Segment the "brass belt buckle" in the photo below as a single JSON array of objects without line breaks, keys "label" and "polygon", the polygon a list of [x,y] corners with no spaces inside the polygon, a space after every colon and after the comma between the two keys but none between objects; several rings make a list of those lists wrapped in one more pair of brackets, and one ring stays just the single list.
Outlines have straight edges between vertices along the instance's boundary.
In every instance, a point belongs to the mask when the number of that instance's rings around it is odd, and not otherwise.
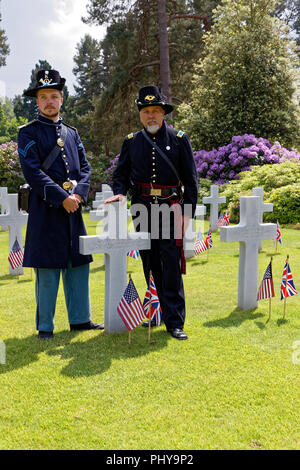
[{"label": "brass belt buckle", "polygon": [[73,189],[73,183],[69,180],[68,180],[62,184],[63,189],[67,191]]},{"label": "brass belt buckle", "polygon": [[150,195],[153,196],[161,196],[162,190],[160,189],[151,188],[150,191]]}]

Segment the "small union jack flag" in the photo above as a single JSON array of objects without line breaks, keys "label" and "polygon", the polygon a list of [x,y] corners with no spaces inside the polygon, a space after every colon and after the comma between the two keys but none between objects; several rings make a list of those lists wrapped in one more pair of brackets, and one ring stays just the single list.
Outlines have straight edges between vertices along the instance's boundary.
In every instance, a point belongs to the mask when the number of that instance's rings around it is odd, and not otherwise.
[{"label": "small union jack flag", "polygon": [[127,256],[132,258],[136,260],[140,259],[139,258],[139,251],[137,250],[132,250],[128,252],[127,255]]},{"label": "small union jack flag", "polygon": [[278,221],[277,222],[277,226],[276,241],[277,241],[281,244],[282,244],[282,240],[281,233]]},{"label": "small union jack flag", "polygon": [[288,262],[288,258],[285,263],[285,264],[282,277],[281,290],[281,300],[285,298],[286,297],[292,296],[298,294],[298,293],[295,288],[290,268]]},{"label": "small union jack flag", "polygon": [[272,265],[271,260],[265,272],[262,282],[261,282],[257,296],[257,300],[260,300],[273,297],[275,296],[274,289],[272,274]]},{"label": "small union jack flag", "polygon": [[21,248],[19,244],[17,239],[16,239],[9,254],[8,259],[9,262],[13,270],[14,269],[23,265],[23,253]]},{"label": "small union jack flag", "polygon": [[213,243],[211,231],[210,229],[207,234],[207,236],[205,242],[207,246],[208,250],[209,249],[213,246]]},{"label": "small union jack flag", "polygon": [[229,213],[227,212],[226,211],[223,219],[223,224],[224,226],[228,226],[229,224]]},{"label": "small union jack flag", "polygon": [[161,324],[161,313],[162,313],[160,304],[156,288],[153,277],[151,274],[150,278],[149,285],[146,292],[145,297],[143,304],[143,307],[147,318],[150,318],[155,325],[158,326]]}]

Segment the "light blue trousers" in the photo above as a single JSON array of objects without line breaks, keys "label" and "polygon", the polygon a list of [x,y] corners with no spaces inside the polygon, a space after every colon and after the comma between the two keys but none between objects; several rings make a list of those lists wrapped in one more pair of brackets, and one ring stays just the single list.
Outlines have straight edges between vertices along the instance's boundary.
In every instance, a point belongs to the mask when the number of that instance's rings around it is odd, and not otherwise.
[{"label": "light blue trousers", "polygon": [[72,324],[77,324],[89,322],[91,317],[89,283],[89,263],[78,267],[72,267],[70,261],[66,269],[53,269],[35,268],[36,278],[35,290],[37,307],[36,314],[36,327],[38,331],[52,332],[54,328],[54,319],[58,289],[59,288],[60,274],[62,274],[63,285],[69,323]]}]

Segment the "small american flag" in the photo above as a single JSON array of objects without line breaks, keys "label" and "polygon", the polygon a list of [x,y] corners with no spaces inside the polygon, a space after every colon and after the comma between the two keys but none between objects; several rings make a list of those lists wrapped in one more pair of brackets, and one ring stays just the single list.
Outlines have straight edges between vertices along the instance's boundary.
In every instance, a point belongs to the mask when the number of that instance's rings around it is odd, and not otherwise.
[{"label": "small american flag", "polygon": [[161,323],[161,319],[162,313],[160,304],[156,288],[153,277],[151,274],[149,285],[145,295],[145,298],[143,304],[144,310],[147,318],[149,318],[153,321],[156,326],[159,326]]},{"label": "small american flag", "polygon": [[17,240],[18,239],[16,239],[9,254],[8,259],[9,262],[13,270],[14,269],[23,265],[23,253]]},{"label": "small american flag", "polygon": [[130,331],[139,325],[146,317],[145,312],[140,299],[133,282],[131,278],[125,290],[122,298],[117,308],[117,312],[123,321],[127,329]]},{"label": "small american flag", "polygon": [[198,232],[196,240],[194,244],[194,252],[196,256],[202,253],[208,249],[208,246],[206,242],[203,238],[201,233]]},{"label": "small american flag", "polygon": [[273,297],[275,296],[274,289],[272,274],[272,263],[270,262],[265,272],[262,282],[261,282],[257,296],[257,300],[260,300]]},{"label": "small american flag", "polygon": [[281,245],[282,243],[281,233],[278,221],[277,222],[277,226],[276,241],[278,241]]},{"label": "small american flag", "polygon": [[292,296],[298,294],[298,293],[295,288],[290,268],[288,262],[288,258],[285,263],[285,264],[282,277],[281,290],[281,300],[285,298],[286,297]]},{"label": "small american flag", "polygon": [[136,260],[140,259],[139,258],[139,251],[137,250],[132,250],[128,252],[127,255],[127,256],[132,258]]},{"label": "small american flag", "polygon": [[219,227],[224,226],[224,219],[223,214],[224,213],[220,212],[219,217],[217,223],[217,227]]}]

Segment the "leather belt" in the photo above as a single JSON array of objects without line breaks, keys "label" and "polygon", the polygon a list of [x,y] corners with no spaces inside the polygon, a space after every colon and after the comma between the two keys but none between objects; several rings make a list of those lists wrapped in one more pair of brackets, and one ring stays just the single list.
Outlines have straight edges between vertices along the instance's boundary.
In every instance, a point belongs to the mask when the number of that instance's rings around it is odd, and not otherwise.
[{"label": "leather belt", "polygon": [[139,194],[143,196],[148,196],[165,197],[173,195],[177,197],[179,188],[178,186],[169,186],[153,184],[143,183],[135,183],[135,186],[139,188]]}]

